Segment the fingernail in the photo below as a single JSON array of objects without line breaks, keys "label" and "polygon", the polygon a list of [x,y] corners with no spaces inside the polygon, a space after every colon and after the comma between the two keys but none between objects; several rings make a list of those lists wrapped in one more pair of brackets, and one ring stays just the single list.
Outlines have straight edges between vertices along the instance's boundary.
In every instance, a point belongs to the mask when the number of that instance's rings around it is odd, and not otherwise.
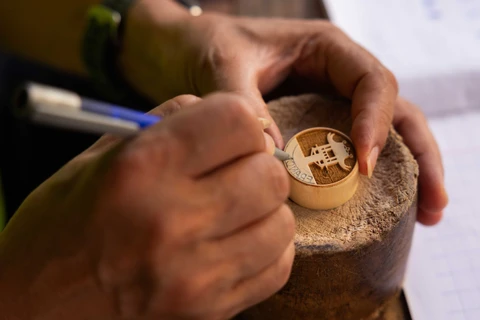
[{"label": "fingernail", "polygon": [[368,157],[367,162],[367,172],[368,178],[371,178],[373,174],[373,172],[375,168],[379,153],[379,149],[378,146],[375,146],[371,151]]},{"label": "fingernail", "polygon": [[273,155],[275,151],[275,143],[272,137],[269,135],[265,133],[264,134],[266,149],[266,150],[269,154]]},{"label": "fingernail", "polygon": [[262,125],[262,126],[264,130],[270,127],[272,123],[271,121],[265,118],[259,117],[258,119]]}]

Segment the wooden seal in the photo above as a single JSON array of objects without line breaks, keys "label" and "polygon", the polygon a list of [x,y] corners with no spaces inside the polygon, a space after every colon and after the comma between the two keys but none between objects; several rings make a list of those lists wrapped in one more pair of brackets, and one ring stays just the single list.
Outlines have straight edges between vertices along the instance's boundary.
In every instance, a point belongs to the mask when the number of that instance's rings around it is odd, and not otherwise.
[{"label": "wooden seal", "polygon": [[[243,312],[238,319],[312,320],[325,319],[386,319],[384,309],[401,290],[402,284],[416,219],[416,203],[418,168],[416,161],[397,133],[391,128],[386,144],[379,157],[372,178],[360,176],[357,190],[350,200],[337,208],[326,210],[314,210],[305,208],[289,200],[288,203],[295,215],[297,228],[295,237],[296,255],[290,279],[282,290],[267,300]],[[286,141],[304,130],[316,127],[327,127],[340,131],[349,137],[352,124],[350,113],[350,103],[341,98],[312,95],[304,95],[295,97],[287,97],[269,103],[270,113],[278,125]]]},{"label": "wooden seal", "polygon": [[350,199],[357,190],[359,174],[354,147],[349,137],[337,130],[329,128],[311,128],[297,134],[285,145],[285,150],[293,159],[283,162],[290,176],[291,186],[290,199],[301,206],[310,209],[330,209],[340,206]]}]

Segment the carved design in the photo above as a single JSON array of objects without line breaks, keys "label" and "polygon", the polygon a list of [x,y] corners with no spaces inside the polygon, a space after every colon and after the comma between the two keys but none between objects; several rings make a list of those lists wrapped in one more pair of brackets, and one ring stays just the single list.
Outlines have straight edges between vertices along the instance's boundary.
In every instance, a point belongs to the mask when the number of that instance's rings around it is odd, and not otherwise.
[{"label": "carved design", "polygon": [[285,151],[291,155],[292,159],[285,162],[286,167],[290,174],[296,179],[306,184],[315,185],[327,185],[341,181],[351,174],[356,163],[356,159],[354,147],[348,136],[339,131],[329,128],[312,128],[296,134],[287,144]]},{"label": "carved design", "polygon": [[343,169],[347,171],[351,171],[352,167],[346,164],[345,160],[349,158],[353,158],[353,156],[350,152],[350,147],[348,147],[346,139],[340,142],[333,141],[333,138],[335,134],[329,131],[327,138],[328,143],[321,146],[315,145],[311,150],[310,156],[305,159],[309,163],[314,163],[322,169],[328,170],[328,167],[338,164]]}]

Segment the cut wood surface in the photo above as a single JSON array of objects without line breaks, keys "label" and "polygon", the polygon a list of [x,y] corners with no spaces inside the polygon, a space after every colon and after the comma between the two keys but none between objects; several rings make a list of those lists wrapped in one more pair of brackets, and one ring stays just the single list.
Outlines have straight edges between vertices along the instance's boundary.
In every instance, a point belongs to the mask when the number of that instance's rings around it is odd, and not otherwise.
[{"label": "cut wood surface", "polygon": [[[401,290],[415,222],[418,168],[416,162],[398,134],[392,128],[371,179],[361,176],[356,194],[342,206],[329,210],[310,210],[288,201],[296,217],[297,230],[295,238],[296,256],[290,280],[281,291],[266,301],[248,310],[241,315],[241,319],[316,319],[390,319],[385,317],[384,306],[394,299]],[[342,98],[312,95],[303,95],[295,97],[286,97],[269,103],[270,112],[281,130],[286,142],[298,132],[313,127],[330,127],[349,135],[351,127],[350,104]]]},{"label": "cut wood surface", "polygon": [[316,127],[299,132],[286,143],[285,150],[292,158],[284,162],[285,167],[289,173],[290,183],[290,200],[303,207],[311,209],[320,209],[325,210],[335,208],[345,203],[354,195],[358,185],[359,173],[354,147],[349,137],[342,132],[330,128]]}]

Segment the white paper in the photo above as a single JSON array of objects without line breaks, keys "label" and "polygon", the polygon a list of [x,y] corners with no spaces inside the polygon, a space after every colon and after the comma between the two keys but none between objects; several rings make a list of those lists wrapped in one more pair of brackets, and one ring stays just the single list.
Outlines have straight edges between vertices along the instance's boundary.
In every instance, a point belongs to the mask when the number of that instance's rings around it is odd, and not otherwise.
[{"label": "white paper", "polygon": [[480,108],[480,0],[324,0],[331,20],[357,42],[377,56],[397,77],[402,95],[420,105],[427,115],[434,115]]},{"label": "white paper", "polygon": [[430,126],[437,138],[443,156],[446,175],[446,186],[451,200],[445,212],[445,216],[440,225],[433,227],[423,227],[417,224],[406,277],[405,288],[407,299],[414,320],[480,320],[480,211],[479,207],[480,195],[480,112],[431,120]]},{"label": "white paper", "polygon": [[480,89],[480,0],[324,0],[331,19],[350,36],[380,59],[396,75],[399,82],[401,95],[418,104],[429,117],[429,123],[439,144],[443,156],[446,175],[446,185],[450,199],[444,218],[437,227],[424,227],[417,224],[406,276],[405,290],[413,320],[480,320]]}]

